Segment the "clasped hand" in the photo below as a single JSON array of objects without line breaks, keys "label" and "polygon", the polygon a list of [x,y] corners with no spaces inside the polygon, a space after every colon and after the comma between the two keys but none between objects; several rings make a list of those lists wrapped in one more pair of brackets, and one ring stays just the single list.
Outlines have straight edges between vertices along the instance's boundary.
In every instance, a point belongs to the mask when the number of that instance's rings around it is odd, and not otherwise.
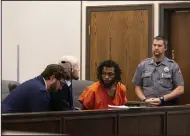
[{"label": "clasped hand", "polygon": [[157,106],[161,104],[161,102],[159,98],[149,98],[144,101],[152,106]]}]

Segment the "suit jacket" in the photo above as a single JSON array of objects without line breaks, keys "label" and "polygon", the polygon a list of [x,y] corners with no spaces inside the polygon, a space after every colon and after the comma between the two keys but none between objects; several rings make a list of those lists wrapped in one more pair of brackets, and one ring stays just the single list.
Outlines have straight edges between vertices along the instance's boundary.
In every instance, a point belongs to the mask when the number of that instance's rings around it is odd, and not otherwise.
[{"label": "suit jacket", "polygon": [[51,99],[48,91],[46,88],[45,83],[42,76],[36,76],[38,77],[29,80],[21,84],[10,93],[2,102],[2,113],[10,113],[27,112],[37,112],[50,111],[50,101]]},{"label": "suit jacket", "polygon": [[74,108],[73,103],[73,99],[72,95],[71,86],[69,86],[66,84],[61,88],[63,89],[56,92],[51,92],[51,101],[50,106],[51,104],[51,109],[54,111],[58,111],[73,110]]}]

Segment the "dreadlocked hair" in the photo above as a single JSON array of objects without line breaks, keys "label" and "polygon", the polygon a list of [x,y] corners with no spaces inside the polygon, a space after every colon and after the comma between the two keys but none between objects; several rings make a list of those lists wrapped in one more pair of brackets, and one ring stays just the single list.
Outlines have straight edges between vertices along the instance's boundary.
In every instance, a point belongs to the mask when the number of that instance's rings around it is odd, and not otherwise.
[{"label": "dreadlocked hair", "polygon": [[101,62],[97,68],[97,79],[101,81],[102,81],[102,75],[103,67],[113,67],[115,71],[115,80],[116,82],[120,82],[121,80],[121,74],[122,72],[119,66],[115,61],[111,60],[106,60],[102,62]]}]

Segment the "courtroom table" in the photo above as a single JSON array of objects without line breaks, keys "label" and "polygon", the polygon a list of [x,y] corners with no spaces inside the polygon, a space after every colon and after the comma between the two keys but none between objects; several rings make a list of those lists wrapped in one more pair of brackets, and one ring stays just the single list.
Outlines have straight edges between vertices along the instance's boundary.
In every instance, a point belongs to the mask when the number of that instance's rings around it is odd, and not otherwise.
[{"label": "courtroom table", "polygon": [[182,106],[178,106],[156,107],[134,108],[130,109],[120,109],[98,110],[74,111],[51,112],[31,113],[2,114],[2,130],[26,131],[33,132],[40,132],[66,134],[70,136],[128,136],[139,136],[158,135],[156,136],[167,135],[165,136],[179,135],[190,136],[190,105]]}]

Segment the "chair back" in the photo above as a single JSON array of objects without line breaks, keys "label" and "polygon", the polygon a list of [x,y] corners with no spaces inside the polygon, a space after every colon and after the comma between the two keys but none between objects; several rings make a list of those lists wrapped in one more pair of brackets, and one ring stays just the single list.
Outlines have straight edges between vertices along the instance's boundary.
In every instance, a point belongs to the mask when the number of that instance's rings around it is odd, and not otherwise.
[{"label": "chair back", "polygon": [[10,92],[16,88],[20,83],[16,82],[17,81],[7,80],[2,80],[2,101],[8,96]]},{"label": "chair back", "polygon": [[94,83],[93,81],[85,80],[72,80],[73,95],[73,100],[74,106],[78,108],[82,108],[82,107],[79,101],[78,102],[79,97],[86,88]]}]

